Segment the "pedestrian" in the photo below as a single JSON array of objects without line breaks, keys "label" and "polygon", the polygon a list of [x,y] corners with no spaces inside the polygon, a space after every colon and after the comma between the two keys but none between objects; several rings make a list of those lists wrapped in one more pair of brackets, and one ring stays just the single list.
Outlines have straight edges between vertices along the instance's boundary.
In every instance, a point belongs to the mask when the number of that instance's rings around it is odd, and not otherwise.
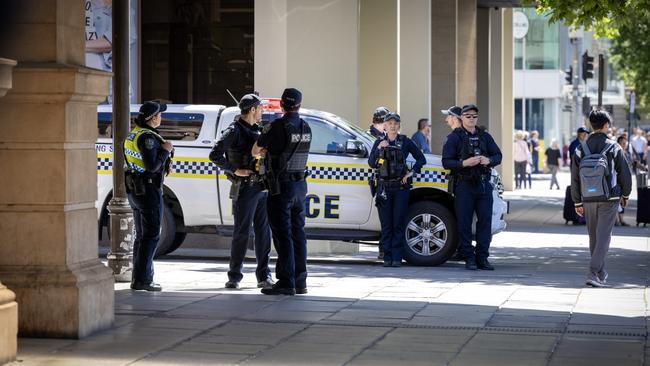
[{"label": "pedestrian", "polygon": [[165,111],[168,106],[152,101],[143,103],[135,120],[135,126],[124,141],[124,147],[127,169],[125,173],[125,182],[129,203],[133,211],[134,226],[136,230],[133,251],[133,270],[130,288],[134,290],[161,291],[162,287],[154,281],[153,259],[160,236],[160,228],[164,207],[162,193],[164,177],[171,172],[171,158],[173,154],[173,144],[161,137],[156,128],[160,126],[162,120],[161,113]]},{"label": "pedestrian", "polygon": [[384,117],[391,112],[385,107],[381,106],[376,108],[373,114],[372,123],[367,132],[377,139],[385,137],[384,124]]},{"label": "pedestrian", "polygon": [[644,135],[644,131],[640,128],[634,128],[634,135],[630,142],[634,150],[639,156],[642,161],[646,155],[645,155],[648,148],[648,141]]},{"label": "pedestrian", "polygon": [[551,179],[550,188],[552,191],[554,184],[559,191],[560,189],[559,183],[557,179],[557,174],[561,164],[562,157],[561,152],[558,146],[557,140],[553,139],[552,138],[550,147],[546,149],[545,154],[546,160],[546,164],[551,174]]},{"label": "pedestrian", "polygon": [[605,259],[610,244],[613,227],[616,221],[619,205],[626,207],[632,187],[632,180],[629,166],[622,149],[616,142],[608,139],[607,132],[611,123],[611,118],[606,111],[594,110],[589,114],[589,121],[594,132],[583,142],[577,148],[572,162],[571,175],[571,192],[577,214],[586,218],[591,258],[586,280],[587,285],[595,287],[605,287],[608,274],[606,268]]},{"label": "pedestrian", "polygon": [[269,266],[271,239],[271,234],[267,216],[267,193],[251,152],[253,145],[259,138],[261,131],[260,124],[264,102],[256,94],[245,94],[238,103],[240,114],[238,119],[225,129],[209,155],[210,160],[225,173],[231,183],[230,197],[232,201],[232,210],[234,218],[234,226],[231,246],[228,279],[224,287],[231,289],[238,289],[243,276],[242,271],[252,225],[254,230],[254,245],[257,264],[256,272],[257,287],[262,288],[271,287],[273,283],[270,273]]},{"label": "pedestrian", "polygon": [[[384,250],[384,267],[401,267],[402,251],[406,243],[405,231],[407,219],[408,200],[414,174],[418,174],[421,168],[426,162],[426,158],[417,146],[407,136],[399,134],[401,120],[398,113],[389,113],[385,118],[386,137],[380,140],[376,140],[368,158],[368,163],[371,168],[377,169],[379,182],[376,197],[376,205],[378,209],[381,228],[381,237],[380,242]],[[406,161],[409,154],[416,160],[409,171]]]},{"label": "pedestrian", "polygon": [[[491,237],[491,225],[493,202],[493,187],[491,181],[491,168],[500,165],[502,158],[501,151],[490,134],[486,131],[477,127],[479,108],[473,104],[462,106],[461,120],[463,125],[456,129],[448,136],[443,148],[442,162],[445,169],[449,169],[455,177],[454,203],[458,226],[460,250],[465,260],[465,268],[469,270],[481,269],[486,270],[495,270],[488,260]],[[474,213],[477,217],[475,236],[477,244],[474,249],[471,244],[473,235],[472,224]]]},{"label": "pedestrian", "polygon": [[528,145],[525,140],[525,135],[523,131],[517,131],[515,134],[515,140],[513,152],[513,155],[515,167],[515,189],[525,188],[526,182],[527,172],[526,170],[527,166],[531,160],[531,153],[529,149]]},{"label": "pedestrian", "polygon": [[427,118],[422,118],[418,120],[418,130],[412,135],[411,140],[423,153],[427,154],[431,154],[430,143],[431,124]]},{"label": "pedestrian", "polygon": [[305,232],[305,202],[307,191],[306,177],[308,173],[306,168],[312,137],[310,125],[300,117],[299,112],[302,100],[302,93],[294,88],[286,88],[281,97],[281,105],[284,115],[266,126],[261,136],[253,147],[253,156],[267,155],[270,168],[266,175],[269,194],[267,205],[269,220],[272,231],[274,246],[278,254],[276,265],[276,275],[277,281],[272,287],[261,289],[262,293],[268,295],[290,295],[307,293],[307,248]]},{"label": "pedestrian", "polygon": [[539,174],[539,152],[540,150],[539,135],[538,131],[534,130],[530,133],[531,154],[532,158],[532,169],[531,174]]},{"label": "pedestrian", "polygon": [[589,130],[587,128],[583,127],[578,127],[576,135],[576,139],[573,140],[569,146],[569,159],[570,165],[573,160],[576,148],[582,143],[580,142],[586,141],[587,138],[589,134]]}]

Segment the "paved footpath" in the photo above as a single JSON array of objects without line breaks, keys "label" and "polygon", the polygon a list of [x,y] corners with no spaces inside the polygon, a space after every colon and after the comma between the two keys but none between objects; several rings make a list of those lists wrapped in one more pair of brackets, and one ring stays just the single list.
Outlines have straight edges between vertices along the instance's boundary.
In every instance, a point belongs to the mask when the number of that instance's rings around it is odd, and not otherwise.
[{"label": "paved footpath", "polygon": [[565,226],[561,217],[562,194],[508,193],[513,210],[508,231],[495,236],[491,258],[497,269],[493,272],[464,270],[461,263],[450,263],[434,268],[415,267],[383,268],[373,259],[374,251],[362,251],[354,261],[335,259],[310,262],[309,294],[290,297],[272,297],[261,295],[255,287],[252,265],[247,265],[242,290],[224,290],[227,262],[223,260],[168,259],[156,262],[157,278],[166,290],[161,293],[130,292],[125,284],[116,284],[116,324],[113,328],[81,340],[19,339],[19,361],[11,365],[219,365],[223,364],[266,365],[650,365],[650,345],[648,341],[648,294],[650,228],[617,228],[608,260],[611,288],[594,289],[583,286],[589,251],[584,227]]}]

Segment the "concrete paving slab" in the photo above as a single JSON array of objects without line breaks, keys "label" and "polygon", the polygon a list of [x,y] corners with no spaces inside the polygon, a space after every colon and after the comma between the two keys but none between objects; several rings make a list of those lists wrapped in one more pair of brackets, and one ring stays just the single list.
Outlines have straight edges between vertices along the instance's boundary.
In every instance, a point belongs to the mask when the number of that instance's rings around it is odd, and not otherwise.
[{"label": "concrete paving slab", "polygon": [[478,350],[474,350],[462,351],[451,361],[450,365],[455,366],[474,366],[478,365],[487,366],[520,366],[524,365],[529,366],[545,366],[551,353],[543,352],[529,352],[509,350],[488,350],[482,349]]},{"label": "concrete paving slab", "polygon": [[201,353],[189,352],[165,351],[134,362],[132,365],[143,366],[158,366],[181,365],[235,365],[246,358],[241,355],[235,354]]},{"label": "concrete paving slab", "polygon": [[346,365],[363,366],[393,366],[401,364],[416,365],[446,365],[453,357],[455,353],[425,352],[408,352],[388,351],[371,349],[365,351],[351,361]]}]

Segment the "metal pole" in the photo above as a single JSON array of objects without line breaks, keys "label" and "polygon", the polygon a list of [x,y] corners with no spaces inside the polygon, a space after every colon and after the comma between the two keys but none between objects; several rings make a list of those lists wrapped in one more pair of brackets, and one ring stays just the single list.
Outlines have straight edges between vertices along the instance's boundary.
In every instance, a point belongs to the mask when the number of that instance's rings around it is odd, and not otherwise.
[{"label": "metal pole", "polygon": [[598,59],[598,65],[599,69],[598,74],[598,108],[601,109],[602,107],[602,94],[605,87],[605,67],[604,56],[601,54],[599,54]]},{"label": "metal pole", "polygon": [[522,131],[526,131],[527,120],[526,99],[525,79],[526,71],[526,39],[525,35],[522,39],[522,87]]},{"label": "metal pole", "polygon": [[113,38],[112,48],[113,56],[113,137],[113,196],[108,206],[110,218],[111,249],[107,257],[109,266],[113,269],[116,282],[131,282],[132,266],[133,228],[133,214],[128,202],[124,181],[124,173],[125,159],[123,143],[129,131],[130,125],[129,96],[129,0],[119,0],[113,2],[112,26]]},{"label": "metal pole", "polygon": [[573,127],[573,131],[577,130],[577,128],[582,126],[581,119],[580,117],[582,112],[580,108],[579,101],[579,75],[581,75],[581,71],[578,66],[579,64],[578,60],[579,48],[579,38],[574,38],[571,43],[573,44],[574,51],[573,64],[574,74],[572,82],[573,84],[573,121],[574,125]]}]

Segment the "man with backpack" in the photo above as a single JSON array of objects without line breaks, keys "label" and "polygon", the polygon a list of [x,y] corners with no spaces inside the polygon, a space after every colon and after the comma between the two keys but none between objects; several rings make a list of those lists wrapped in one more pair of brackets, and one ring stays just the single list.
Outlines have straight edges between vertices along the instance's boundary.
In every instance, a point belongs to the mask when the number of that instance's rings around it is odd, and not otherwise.
[{"label": "man with backpack", "polygon": [[628,198],[632,188],[632,179],[630,170],[623,151],[617,143],[607,137],[611,122],[610,115],[606,111],[594,110],[589,114],[589,120],[594,132],[583,142],[577,148],[571,164],[571,192],[576,212],[581,216],[585,216],[589,238],[589,246],[591,255],[590,266],[586,281],[587,285],[595,287],[605,287],[608,275],[606,270],[605,259],[610,244],[613,227],[616,221],[619,204],[624,208],[627,204]]}]

